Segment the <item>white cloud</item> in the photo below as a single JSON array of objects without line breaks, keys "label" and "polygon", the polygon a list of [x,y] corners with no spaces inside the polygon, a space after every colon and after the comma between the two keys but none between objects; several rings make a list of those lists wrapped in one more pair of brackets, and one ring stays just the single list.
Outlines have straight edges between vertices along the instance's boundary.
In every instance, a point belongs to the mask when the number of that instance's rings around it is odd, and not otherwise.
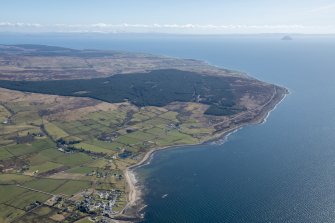
[{"label": "white cloud", "polygon": [[0,27],[41,27],[41,24],[31,23],[25,23],[17,22],[13,23],[9,22],[0,22]]},{"label": "white cloud", "polygon": [[82,24],[40,24],[36,23],[6,22],[0,22],[0,31],[21,31],[44,32],[117,32],[155,32],[178,33],[243,33],[276,32],[302,32],[306,33],[325,32],[335,32],[335,28],[329,26],[325,27],[317,26],[306,26],[297,24],[289,25],[285,24],[277,25],[263,24],[265,25],[245,25],[237,24],[224,25],[202,24],[190,24],[192,23],[184,24],[134,24],[124,23],[120,24],[106,23]]}]

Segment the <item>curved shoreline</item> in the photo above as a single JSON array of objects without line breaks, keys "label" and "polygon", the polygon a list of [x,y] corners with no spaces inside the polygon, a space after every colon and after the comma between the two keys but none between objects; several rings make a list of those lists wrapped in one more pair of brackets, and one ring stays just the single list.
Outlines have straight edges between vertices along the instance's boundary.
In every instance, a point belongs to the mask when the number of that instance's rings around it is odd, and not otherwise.
[{"label": "curved shoreline", "polygon": [[[224,141],[233,133],[244,127],[249,126],[247,125],[261,124],[265,123],[271,112],[275,110],[277,107],[285,98],[290,92],[286,88],[282,88],[286,90],[280,94],[276,92],[277,95],[270,100],[267,105],[265,104],[259,114],[253,119],[244,123],[239,124],[231,128],[214,135],[208,140],[195,144],[175,145],[158,148],[154,148],[148,151],[141,160],[137,163],[129,167],[124,170],[124,175],[126,179],[127,184],[128,196],[127,203],[125,207],[121,212],[122,215],[131,217],[132,215],[135,221],[142,218],[144,217],[139,213],[146,207],[141,201],[142,192],[141,191],[137,184],[136,176],[134,171],[139,168],[150,163],[154,153],[160,151],[170,149],[200,145],[208,143],[217,141],[224,138]],[[132,213],[127,213],[130,209]],[[132,220],[128,222],[133,222]]]}]

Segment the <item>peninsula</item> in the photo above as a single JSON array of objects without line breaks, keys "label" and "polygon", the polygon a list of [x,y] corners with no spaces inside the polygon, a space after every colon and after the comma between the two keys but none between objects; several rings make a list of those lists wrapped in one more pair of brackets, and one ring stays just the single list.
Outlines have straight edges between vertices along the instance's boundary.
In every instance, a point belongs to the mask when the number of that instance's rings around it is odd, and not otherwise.
[{"label": "peninsula", "polygon": [[138,53],[94,50],[90,49],[78,50],[52,46],[32,45],[0,45],[0,222],[137,222],[141,217],[139,211],[143,205],[141,194],[133,170],[147,161],[155,151],[176,146],[198,144],[220,138],[244,125],[261,123],[272,109],[281,101],[288,92],[285,88],[257,80],[243,73],[213,66],[201,61],[190,59],[182,59]]}]

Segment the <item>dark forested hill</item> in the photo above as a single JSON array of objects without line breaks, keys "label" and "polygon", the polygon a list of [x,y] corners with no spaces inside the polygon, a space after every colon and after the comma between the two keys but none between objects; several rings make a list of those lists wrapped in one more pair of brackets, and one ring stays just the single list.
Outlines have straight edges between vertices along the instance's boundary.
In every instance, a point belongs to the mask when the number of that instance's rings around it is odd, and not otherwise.
[{"label": "dark forested hill", "polygon": [[254,84],[244,85],[242,79],[238,77],[226,77],[203,75],[198,73],[169,69],[171,70],[157,70],[147,73],[125,74],[116,75],[105,78],[74,80],[31,81],[14,81],[0,80],[0,87],[16,90],[39,93],[70,96],[79,96],[88,97],[114,103],[128,101],[138,106],[164,106],[174,101],[185,102],[199,102],[210,106],[206,113],[214,115],[224,115],[233,114],[245,108],[237,106],[237,100],[247,92],[254,93],[266,93],[270,88]]}]

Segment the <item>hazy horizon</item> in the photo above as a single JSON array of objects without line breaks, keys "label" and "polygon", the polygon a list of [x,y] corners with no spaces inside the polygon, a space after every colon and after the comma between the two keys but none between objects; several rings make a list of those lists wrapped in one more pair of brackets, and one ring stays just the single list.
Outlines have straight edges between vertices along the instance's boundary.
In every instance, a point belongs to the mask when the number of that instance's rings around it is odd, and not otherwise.
[{"label": "hazy horizon", "polygon": [[261,33],[176,33],[154,32],[103,32],[93,31],[87,32],[81,31],[75,32],[53,31],[35,32],[21,31],[23,32],[15,31],[0,31],[0,35],[18,35],[45,36],[49,35],[70,36],[79,36],[77,35],[86,36],[107,36],[111,35],[120,36],[124,35],[125,36],[178,36],[183,37],[192,36],[196,37],[197,36],[201,37],[204,36],[213,36],[211,37],[220,36],[237,36],[244,37],[242,36],[248,37],[252,36],[267,37],[282,37],[287,35],[290,36],[335,36],[335,33],[297,33],[291,32],[266,33],[259,32]]},{"label": "hazy horizon", "polygon": [[225,0],[193,1],[161,1],[147,0],[136,2],[129,0],[121,1],[113,1],[102,0],[98,1],[82,0],[74,0],[70,1],[62,0],[55,2],[36,0],[25,2],[17,0],[3,1],[0,11],[0,32],[42,33],[47,32],[71,32],[132,33],[158,33],[181,34],[243,34],[266,33],[293,33],[316,34],[335,34],[335,2],[328,0],[320,0],[294,1],[284,0],[279,2],[275,1],[256,0],[251,2],[246,0],[232,1]]}]

